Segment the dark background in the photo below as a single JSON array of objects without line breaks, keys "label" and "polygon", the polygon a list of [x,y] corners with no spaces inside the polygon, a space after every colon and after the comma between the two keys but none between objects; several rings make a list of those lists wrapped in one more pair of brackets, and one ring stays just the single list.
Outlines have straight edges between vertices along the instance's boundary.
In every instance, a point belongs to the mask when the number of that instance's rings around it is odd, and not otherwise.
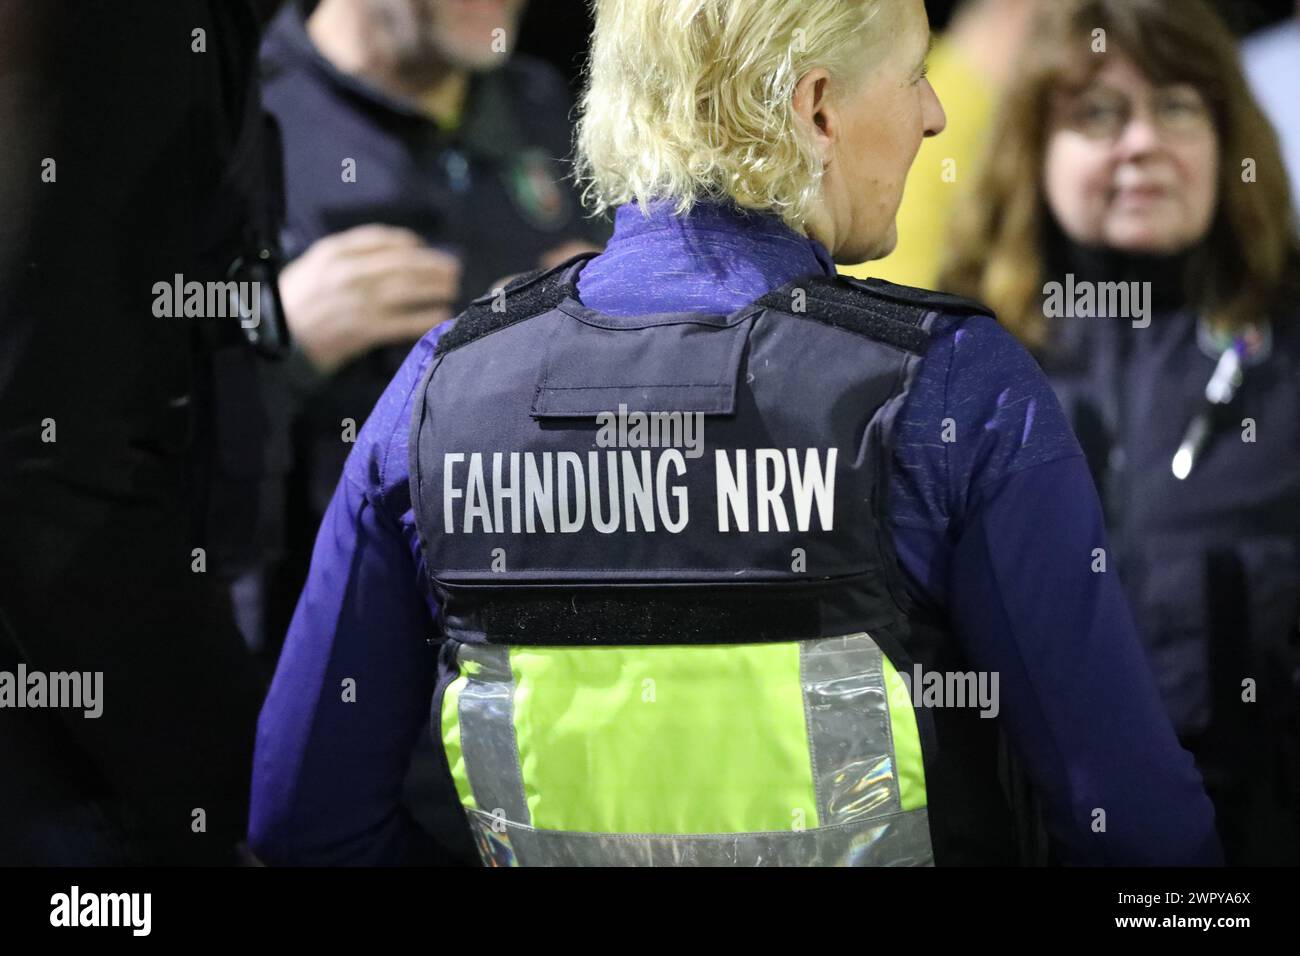
[{"label": "dark background", "polygon": [[[591,21],[586,0],[531,0],[521,31],[519,50],[548,60],[569,77],[576,97],[580,87],[580,73],[591,27]],[[1211,0],[1232,28],[1242,35],[1272,24],[1294,14],[1295,0]],[[943,28],[959,0],[925,0],[932,26],[936,31]]]}]

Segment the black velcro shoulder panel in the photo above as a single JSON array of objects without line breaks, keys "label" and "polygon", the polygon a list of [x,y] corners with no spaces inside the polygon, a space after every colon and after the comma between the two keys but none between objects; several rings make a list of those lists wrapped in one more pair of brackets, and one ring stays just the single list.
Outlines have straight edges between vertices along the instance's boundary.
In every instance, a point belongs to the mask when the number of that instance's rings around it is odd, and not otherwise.
[{"label": "black velcro shoulder panel", "polygon": [[[796,280],[764,296],[755,305],[823,322],[915,354],[924,354],[929,336],[924,326],[925,319],[934,312],[962,314],[979,313],[993,314],[985,307],[958,297],[889,283],[879,280],[859,280],[844,276],[819,276]],[[801,291],[803,295],[802,309],[798,295]]]},{"label": "black velcro shoulder panel", "polygon": [[[591,258],[596,253],[584,253],[548,270],[537,270],[521,275],[506,285],[503,290],[494,290],[472,301],[469,306],[456,320],[452,328],[440,338],[434,356],[440,356],[489,334],[551,310],[572,293],[572,286],[568,279],[568,270],[580,259]],[[504,295],[504,309],[498,309],[492,307]]]},{"label": "black velcro shoulder panel", "polygon": [[896,284],[878,278],[858,279],[847,276],[839,276],[841,280],[859,289],[865,289],[885,299],[919,307],[929,312],[939,312],[951,315],[966,315],[979,314],[995,317],[993,309],[976,300],[951,294]]}]

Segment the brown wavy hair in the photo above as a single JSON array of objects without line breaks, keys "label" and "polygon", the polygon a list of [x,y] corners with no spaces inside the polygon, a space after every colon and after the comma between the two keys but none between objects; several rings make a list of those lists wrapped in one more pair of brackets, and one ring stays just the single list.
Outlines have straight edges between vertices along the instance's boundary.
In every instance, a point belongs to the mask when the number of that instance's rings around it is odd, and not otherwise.
[{"label": "brown wavy hair", "polygon": [[[1276,135],[1251,93],[1239,62],[1236,40],[1215,11],[1202,0],[1051,0],[1022,50],[1020,66],[1002,101],[974,190],[956,214],[939,287],[984,301],[994,308],[1003,324],[1032,349],[1043,349],[1049,333],[1042,306],[1049,238],[1057,228],[1047,205],[1043,186],[1051,97],[1056,90],[1081,89],[1101,66],[1101,58],[1090,53],[1094,29],[1105,29],[1106,49],[1125,52],[1155,85],[1191,84],[1209,105],[1218,137],[1220,162],[1217,210],[1190,279],[1192,301],[1222,327],[1233,328],[1263,318],[1274,320],[1300,261],[1287,177]],[[1240,173],[1245,158],[1256,161],[1257,181],[1246,183]]]}]

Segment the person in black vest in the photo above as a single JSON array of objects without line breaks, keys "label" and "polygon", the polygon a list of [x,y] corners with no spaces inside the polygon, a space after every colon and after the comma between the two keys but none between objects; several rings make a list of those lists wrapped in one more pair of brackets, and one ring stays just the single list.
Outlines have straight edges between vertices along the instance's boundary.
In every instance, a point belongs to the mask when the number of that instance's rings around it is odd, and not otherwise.
[{"label": "person in black vest", "polygon": [[[224,451],[249,439],[255,454],[257,418],[224,419],[214,398],[231,369],[250,370],[256,361],[246,337],[267,335],[277,323],[261,297],[273,298],[274,197],[265,194],[277,161],[257,98],[256,50],[267,5],[241,0],[156,0],[128,5],[58,2],[0,5],[6,95],[0,98],[0,175],[6,192],[0,250],[0,864],[81,865],[232,863],[243,832],[254,726],[263,686],[236,628],[227,595],[216,579],[222,553],[245,527],[247,495],[214,495]],[[171,291],[178,276],[202,291],[178,309]],[[259,284],[238,303],[224,299],[226,280]],[[216,537],[210,507],[221,514]]]},{"label": "person in black vest", "polygon": [[[332,500],[259,727],[249,844],[266,863],[401,863],[467,856],[486,864],[910,865],[1011,862],[1216,864],[1221,856],[1204,787],[1163,711],[1117,579],[1094,566],[1108,545],[1088,467],[1041,370],[978,302],[836,274],[835,265],[887,254],[906,174],[924,137],[941,134],[947,118],[925,75],[929,28],[921,0],[600,0],[579,135],[579,164],[593,212],[616,208],[615,234],[602,255],[584,254],[474,300],[454,325],[419,342],[367,421]],[[455,847],[438,847],[401,803],[402,775],[432,705],[442,804],[459,822]]]},{"label": "person in black vest", "polygon": [[1164,698],[1179,734],[1197,757],[1216,805],[1229,860],[1238,864],[1300,861],[1300,752],[1297,748],[1300,657],[1300,260],[1287,179],[1275,136],[1247,89],[1231,34],[1201,0],[1072,0],[1055,5],[1039,25],[1021,74],[1011,90],[975,202],[965,217],[944,287],[985,297],[1040,358],[1072,422],[1102,493],[1123,579]]}]

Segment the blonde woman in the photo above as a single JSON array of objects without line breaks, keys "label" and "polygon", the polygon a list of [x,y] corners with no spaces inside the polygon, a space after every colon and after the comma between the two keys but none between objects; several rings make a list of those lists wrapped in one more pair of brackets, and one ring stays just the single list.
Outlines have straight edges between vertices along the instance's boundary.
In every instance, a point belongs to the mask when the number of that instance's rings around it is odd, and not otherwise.
[{"label": "blonde woman", "polygon": [[[432,700],[448,808],[460,807],[459,845],[487,864],[927,865],[1053,859],[1073,863],[1215,863],[1220,856],[1202,784],[1165,718],[1117,585],[1094,567],[1106,539],[1087,467],[1041,372],[980,305],[915,289],[836,278],[834,265],[887,254],[907,171],[923,138],[941,133],[946,119],[924,73],[930,33],[921,0],[599,0],[577,152],[592,209],[615,209],[616,233],[603,255],[584,255],[480,298],[450,329],[419,344],[360,436],[326,522],[260,728],[250,842],[267,862],[394,861],[435,855],[398,800],[408,752]],[[342,679],[355,681],[356,701],[338,702]],[[1001,756],[1014,772],[1005,791],[997,776]],[[682,423],[650,436],[645,423]],[[1036,844],[1037,805],[1048,840]]]}]

